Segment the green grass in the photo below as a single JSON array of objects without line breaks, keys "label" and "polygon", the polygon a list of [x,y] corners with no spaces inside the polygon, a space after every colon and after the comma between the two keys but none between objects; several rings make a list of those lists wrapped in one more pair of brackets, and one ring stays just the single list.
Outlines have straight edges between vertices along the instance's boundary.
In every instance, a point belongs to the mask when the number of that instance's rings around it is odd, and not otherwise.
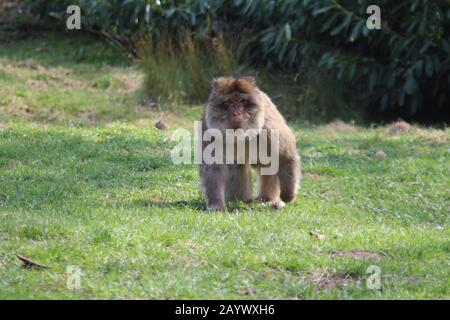
[{"label": "green grass", "polygon": [[[256,204],[233,203],[228,213],[205,213],[199,186],[198,169],[195,165],[175,166],[170,161],[170,133],[179,126],[192,129],[192,121],[199,117],[200,107],[179,107],[179,111],[162,115],[171,128],[167,131],[158,131],[152,124],[162,116],[158,110],[141,106],[141,74],[133,65],[100,44],[82,36],[47,34],[21,40],[12,40],[0,48],[0,298],[5,299],[190,298],[285,299],[298,298],[383,299],[450,298],[449,238],[450,172],[449,152],[450,130],[438,130],[414,127],[406,134],[390,137],[384,127],[366,128],[334,124],[326,126],[306,126],[294,123],[305,174],[298,200],[278,212]],[[362,250],[386,255],[380,260],[359,260],[332,256],[331,252]],[[73,291],[66,288],[66,268],[72,264],[82,269],[82,289]],[[380,266],[382,273],[382,290],[371,290],[366,287],[366,268],[371,265]],[[52,268],[48,270],[24,269],[15,254],[22,255]],[[350,278],[349,285],[324,287],[318,278]],[[311,229],[326,236],[322,242],[308,234]],[[372,157],[380,149],[388,155],[384,158]],[[77,53],[80,47],[85,48],[81,60]]]}]

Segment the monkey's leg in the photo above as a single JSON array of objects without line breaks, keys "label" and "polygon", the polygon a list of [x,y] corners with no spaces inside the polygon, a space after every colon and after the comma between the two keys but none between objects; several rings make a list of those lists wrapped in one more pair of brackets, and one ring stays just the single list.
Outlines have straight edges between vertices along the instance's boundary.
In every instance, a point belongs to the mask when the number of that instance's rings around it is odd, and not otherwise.
[{"label": "monkey's leg", "polygon": [[284,203],[279,197],[280,193],[279,180],[277,175],[259,175],[259,192],[258,201],[269,204],[278,209],[283,207]]},{"label": "monkey's leg", "polygon": [[225,200],[225,194],[226,172],[227,168],[223,165],[210,165],[202,164],[200,167],[200,171],[201,181],[205,196],[208,210],[226,211]]},{"label": "monkey's leg", "polygon": [[252,191],[251,170],[251,165],[241,164],[243,165],[228,165],[228,176],[226,188],[226,199],[238,199],[245,202],[251,202],[253,197]]},{"label": "monkey's leg", "polygon": [[300,162],[298,157],[294,160],[288,161],[281,161],[278,176],[280,183],[281,199],[286,202],[291,202],[295,200],[299,187],[301,175]]}]

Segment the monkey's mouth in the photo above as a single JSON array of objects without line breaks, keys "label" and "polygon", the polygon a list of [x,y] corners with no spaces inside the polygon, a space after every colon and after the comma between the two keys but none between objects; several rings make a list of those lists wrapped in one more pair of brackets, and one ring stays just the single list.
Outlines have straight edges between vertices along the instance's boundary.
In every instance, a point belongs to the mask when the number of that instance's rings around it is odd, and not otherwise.
[{"label": "monkey's mouth", "polygon": [[234,129],[242,129],[244,124],[244,123],[245,122],[240,119],[231,119],[229,123],[233,130]]}]

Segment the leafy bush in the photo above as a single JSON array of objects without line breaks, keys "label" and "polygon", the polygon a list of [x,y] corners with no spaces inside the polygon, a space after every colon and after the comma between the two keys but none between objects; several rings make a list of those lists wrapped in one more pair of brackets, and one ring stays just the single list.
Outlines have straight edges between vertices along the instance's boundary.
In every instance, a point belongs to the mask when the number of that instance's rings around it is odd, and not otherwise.
[{"label": "leafy bush", "polygon": [[[311,1],[294,1],[284,1],[273,9],[269,1],[263,1],[243,12],[247,18],[259,24],[261,30],[258,47],[267,61],[282,65],[286,64],[300,68],[305,57],[318,57],[318,67],[330,71],[339,79],[346,81],[354,93],[362,98],[362,102],[372,109],[376,108],[382,112],[407,106],[410,114],[414,114],[420,109],[439,107],[442,113],[448,112],[443,109],[449,98],[448,89],[450,85],[450,43],[449,38],[450,22],[450,7],[448,1],[426,1],[422,0],[404,1],[337,1],[333,0]],[[369,30],[366,26],[366,8],[372,4],[377,4],[381,9],[382,17],[382,30]],[[276,21],[275,25],[270,25],[269,21]],[[270,11],[271,20],[267,18]]]},{"label": "leafy bush", "polygon": [[[251,30],[246,52],[246,61],[272,68],[301,73],[312,65],[346,84],[356,98],[369,109],[387,113],[401,113],[408,109],[409,115],[432,110],[447,116],[450,84],[450,6],[448,0],[401,0],[397,1],[379,0],[283,0],[279,1],[267,0],[182,0],[178,1],[164,0],[159,1],[147,0],[80,0],[71,2],[78,2],[83,9],[83,24],[106,32],[132,35],[139,31],[150,32],[152,36],[159,37],[167,31],[177,36],[181,30],[189,29],[195,32],[196,38],[209,37],[222,33],[226,35]],[[62,16],[69,1],[30,0],[34,10],[42,16]],[[374,4],[381,8],[382,30],[370,30],[366,27],[367,7]]]}]

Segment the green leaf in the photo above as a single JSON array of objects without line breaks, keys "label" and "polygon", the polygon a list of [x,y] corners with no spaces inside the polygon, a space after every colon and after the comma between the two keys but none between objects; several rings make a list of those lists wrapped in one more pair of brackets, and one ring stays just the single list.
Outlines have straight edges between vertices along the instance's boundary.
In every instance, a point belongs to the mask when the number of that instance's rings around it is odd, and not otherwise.
[{"label": "green leaf", "polygon": [[190,15],[191,25],[194,26],[196,25],[196,13],[192,11],[191,10]]},{"label": "green leaf", "polygon": [[148,24],[150,22],[151,16],[151,8],[150,4],[147,4],[145,8],[145,20]]},{"label": "green leaf", "polygon": [[416,62],[413,66],[414,71],[416,75],[420,78],[422,76],[423,68],[423,64],[424,66],[423,60],[420,60]]},{"label": "green leaf", "polygon": [[371,73],[370,72],[369,81],[369,90],[371,90],[372,91],[375,87],[377,83],[377,75],[375,71],[374,73],[373,69]]},{"label": "green leaf", "polygon": [[292,39],[292,31],[290,26],[289,23],[287,23],[284,28],[286,40],[289,41]]},{"label": "green leaf", "polygon": [[401,88],[400,87],[398,94],[398,104],[401,106],[403,106],[405,102],[405,91]]},{"label": "green leaf", "polygon": [[418,85],[416,80],[412,74],[407,78],[407,79],[404,86],[405,91],[408,95],[412,95],[417,89]]},{"label": "green leaf", "polygon": [[425,73],[430,79],[433,75],[433,61],[432,63],[431,59],[426,59],[425,66]]},{"label": "green leaf", "polygon": [[350,24],[352,16],[350,13],[349,15],[347,15],[343,22],[332,30],[330,33],[333,36],[338,34],[348,27],[349,23]]},{"label": "green leaf", "polygon": [[318,15],[326,12],[336,7],[335,5],[328,5],[328,6],[320,8],[317,9],[313,11],[313,16],[317,16]]},{"label": "green leaf", "polygon": [[381,99],[380,102],[380,111],[382,111],[382,112],[386,110],[388,105],[389,99],[389,98],[388,94],[384,94]]},{"label": "green leaf", "polygon": [[366,24],[362,21],[359,21],[354,27],[352,32],[349,38],[350,43],[351,42],[354,42],[359,36],[363,27]]}]

